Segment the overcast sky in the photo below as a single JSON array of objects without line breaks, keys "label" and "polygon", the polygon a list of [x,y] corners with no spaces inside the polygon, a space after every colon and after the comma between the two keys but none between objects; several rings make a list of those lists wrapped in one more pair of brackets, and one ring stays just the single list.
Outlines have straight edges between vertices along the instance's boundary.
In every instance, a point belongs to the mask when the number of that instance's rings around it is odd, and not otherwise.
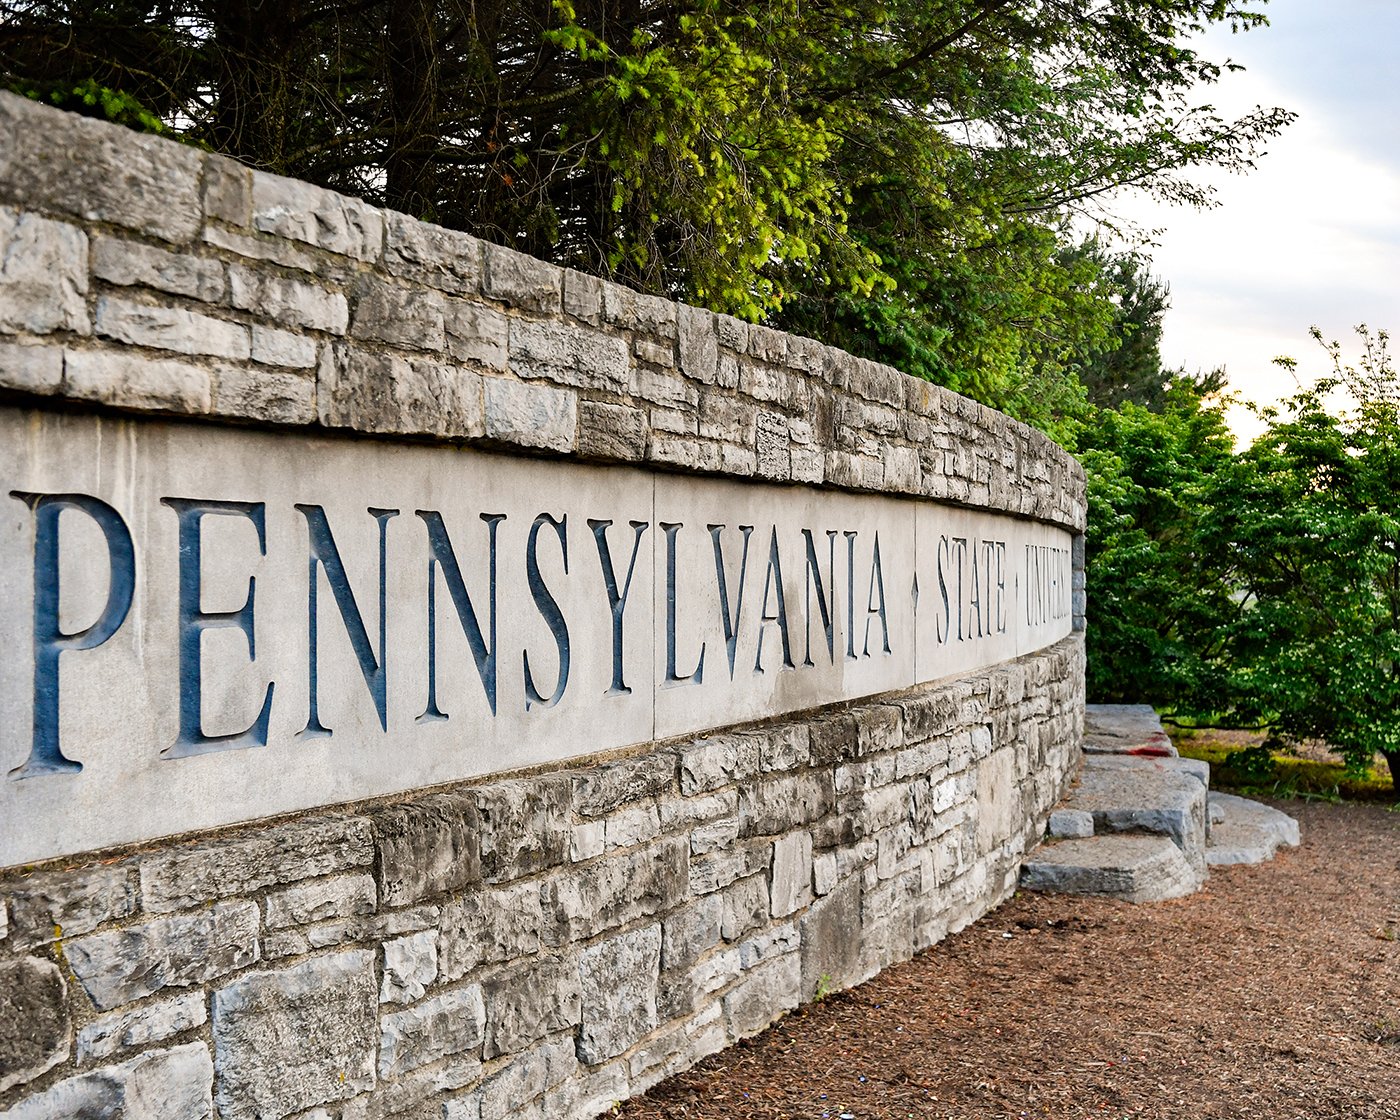
[{"label": "overcast sky", "polygon": [[[1353,327],[1361,322],[1400,334],[1400,0],[1272,0],[1266,8],[1272,26],[1240,35],[1212,30],[1201,53],[1214,60],[1230,57],[1248,67],[1201,91],[1199,98],[1236,117],[1258,105],[1281,106],[1300,114],[1247,177],[1207,174],[1199,178],[1217,185],[1220,206],[1205,213],[1123,200],[1120,210],[1148,227],[1166,227],[1152,253],[1154,271],[1171,283],[1172,307],[1166,316],[1162,348],[1165,364],[1194,370],[1226,365],[1231,387],[1259,403],[1272,402],[1296,388],[1290,376],[1269,361],[1283,353],[1300,360],[1300,378],[1306,383],[1328,369],[1327,358],[1306,332],[1314,324],[1355,356]],[[1231,417],[1237,434],[1249,439],[1260,427],[1240,411]]]}]

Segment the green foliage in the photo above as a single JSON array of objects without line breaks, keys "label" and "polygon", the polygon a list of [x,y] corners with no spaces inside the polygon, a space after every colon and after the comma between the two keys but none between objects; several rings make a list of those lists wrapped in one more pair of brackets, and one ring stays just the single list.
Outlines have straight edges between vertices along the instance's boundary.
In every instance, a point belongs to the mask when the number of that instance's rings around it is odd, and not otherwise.
[{"label": "green foliage", "polygon": [[132,94],[100,85],[93,77],[76,83],[54,82],[11,81],[5,88],[37,101],[42,101],[64,110],[103,120],[138,131],[181,138]]}]

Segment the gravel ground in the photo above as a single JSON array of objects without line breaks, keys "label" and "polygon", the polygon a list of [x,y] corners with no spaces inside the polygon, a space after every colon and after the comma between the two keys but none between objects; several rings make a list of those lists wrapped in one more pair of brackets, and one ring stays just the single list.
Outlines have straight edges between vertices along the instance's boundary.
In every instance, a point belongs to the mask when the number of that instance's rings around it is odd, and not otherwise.
[{"label": "gravel ground", "polygon": [[1069,896],[1022,894],[955,936],[859,987],[798,1010],[766,1032],[653,1088],[620,1109],[631,1120],[811,1117],[844,1118],[1157,1117],[1400,1118],[1400,813],[1373,806],[1287,803],[1278,806],[1302,821],[1303,847],[1282,850],[1271,864],[1215,870],[1204,891],[1186,900],[1140,906]]}]

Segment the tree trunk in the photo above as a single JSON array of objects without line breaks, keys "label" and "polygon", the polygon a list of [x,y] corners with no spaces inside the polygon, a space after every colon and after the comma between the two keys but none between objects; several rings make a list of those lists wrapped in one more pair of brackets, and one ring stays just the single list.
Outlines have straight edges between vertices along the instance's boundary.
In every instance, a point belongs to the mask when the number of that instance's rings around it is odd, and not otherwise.
[{"label": "tree trunk", "polygon": [[1400,751],[1388,752],[1382,752],[1390,772],[1393,789],[1400,794]]}]

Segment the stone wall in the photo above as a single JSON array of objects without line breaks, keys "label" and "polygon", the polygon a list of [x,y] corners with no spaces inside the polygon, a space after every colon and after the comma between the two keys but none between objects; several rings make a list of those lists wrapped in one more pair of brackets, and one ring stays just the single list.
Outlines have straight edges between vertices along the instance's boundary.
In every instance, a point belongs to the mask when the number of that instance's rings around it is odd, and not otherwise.
[{"label": "stone wall", "polygon": [[[19,1120],[76,1116],[190,1118],[587,1117],[767,1024],[824,988],[854,984],[975,919],[1014,889],[1019,862],[1077,767],[1084,699],[1082,638],[1076,634],[1029,656],[908,690],[559,765],[0,871],[0,1109]],[[312,187],[0,93],[0,393],[20,407],[168,415],[292,434],[328,429],[373,437],[926,499],[1015,515],[1082,534],[1086,491],[1080,465],[1040,434],[953,393],[811,342],[637,293]],[[1077,538],[1074,614],[1083,628],[1082,537]]]}]

